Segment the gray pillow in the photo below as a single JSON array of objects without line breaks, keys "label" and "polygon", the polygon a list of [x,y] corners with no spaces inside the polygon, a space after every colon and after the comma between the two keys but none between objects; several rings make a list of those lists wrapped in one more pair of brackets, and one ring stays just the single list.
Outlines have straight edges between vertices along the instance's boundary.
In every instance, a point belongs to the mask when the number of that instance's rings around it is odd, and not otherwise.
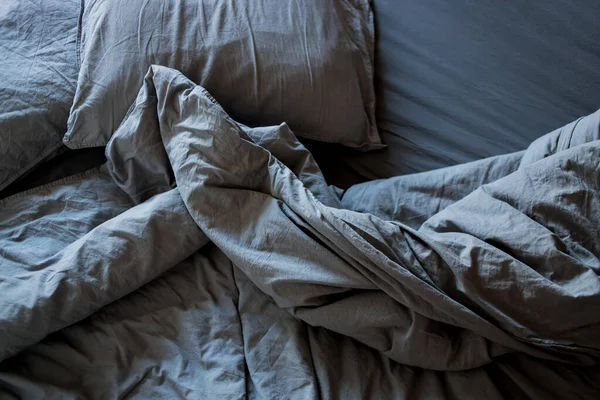
[{"label": "gray pillow", "polygon": [[342,144],[364,150],[369,150],[383,147],[376,129],[374,113],[375,101],[372,77],[372,63],[374,42],[373,23],[369,0],[213,0],[209,1],[189,0],[91,0],[85,2],[81,23],[80,54],[82,62],[77,89],[64,142],[70,149],[105,145],[133,102],[146,72],[152,63],[177,69],[212,93],[232,117],[248,126],[273,125],[286,122],[296,134],[311,139]]},{"label": "gray pillow", "polygon": [[62,145],[61,140],[67,128],[67,120],[75,91],[78,71],[76,53],[77,24],[79,13],[79,0],[0,0],[0,191],[37,164],[55,154]]}]

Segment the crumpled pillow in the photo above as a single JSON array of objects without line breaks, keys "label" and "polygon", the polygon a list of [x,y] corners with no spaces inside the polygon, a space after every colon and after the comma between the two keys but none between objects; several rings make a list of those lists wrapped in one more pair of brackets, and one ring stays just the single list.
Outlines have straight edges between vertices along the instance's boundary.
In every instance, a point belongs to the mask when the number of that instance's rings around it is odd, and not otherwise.
[{"label": "crumpled pillow", "polygon": [[373,59],[374,37],[372,13],[369,0],[207,0],[203,1],[193,0],[91,0],[84,3],[81,20],[80,55],[82,64],[64,143],[71,148],[102,146],[106,144],[132,104],[150,65],[155,64],[178,69],[195,82],[208,89],[233,118],[249,126],[276,125],[285,121],[298,136],[320,141],[338,143],[363,150],[383,148],[375,123],[375,97],[373,83]]},{"label": "crumpled pillow", "polygon": [[35,166],[58,152],[63,145],[61,140],[66,131],[69,112],[75,92],[78,72],[76,45],[79,10],[79,0],[1,0],[0,5],[0,101],[0,191]]}]

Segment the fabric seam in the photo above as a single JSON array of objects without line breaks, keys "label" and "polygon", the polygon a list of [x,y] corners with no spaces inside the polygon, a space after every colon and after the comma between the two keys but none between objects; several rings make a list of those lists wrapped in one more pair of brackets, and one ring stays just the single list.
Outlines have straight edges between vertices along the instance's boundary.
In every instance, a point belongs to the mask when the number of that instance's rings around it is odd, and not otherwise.
[{"label": "fabric seam", "polygon": [[82,33],[83,15],[85,7],[85,0],[80,0],[80,9],[79,16],[77,24],[76,49],[76,54],[77,68],[81,70],[81,53]]},{"label": "fabric seam", "polygon": [[20,168],[15,172],[8,177],[5,181],[0,184],[0,191],[1,191],[8,187],[11,183],[15,182],[17,178],[21,177],[32,169],[42,161],[50,156],[54,152],[62,146],[62,142],[60,142],[54,146],[52,146],[40,155],[31,161],[23,167]]},{"label": "fabric seam", "polygon": [[17,193],[0,200],[0,206],[3,206],[15,200],[17,200],[28,195],[36,194],[36,192],[40,191],[67,183],[74,181],[81,178],[86,178],[90,176],[96,175],[100,175],[102,172],[103,165],[102,165],[80,173],[63,178],[46,184]]}]

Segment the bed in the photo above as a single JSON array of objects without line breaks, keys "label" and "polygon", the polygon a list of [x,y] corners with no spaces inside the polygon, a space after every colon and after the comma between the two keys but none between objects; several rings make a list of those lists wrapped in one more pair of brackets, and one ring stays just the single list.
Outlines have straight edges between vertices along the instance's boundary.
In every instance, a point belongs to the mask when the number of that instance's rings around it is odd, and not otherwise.
[{"label": "bed", "polygon": [[85,0],[51,1],[11,0],[0,4],[0,100],[0,397],[9,399],[224,398],[594,399],[600,397],[600,212],[600,91],[597,2],[550,2],[331,0],[299,1]]}]

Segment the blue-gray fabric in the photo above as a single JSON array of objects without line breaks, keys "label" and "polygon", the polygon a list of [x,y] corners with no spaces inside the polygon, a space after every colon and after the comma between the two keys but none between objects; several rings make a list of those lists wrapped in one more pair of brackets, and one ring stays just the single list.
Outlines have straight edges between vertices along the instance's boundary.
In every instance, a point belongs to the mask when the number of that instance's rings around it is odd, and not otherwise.
[{"label": "blue-gray fabric", "polygon": [[107,146],[107,164],[86,174],[5,199],[0,204],[0,359],[0,389],[5,397],[92,398],[138,397],[143,398],[420,398],[585,397],[596,398],[599,392],[600,317],[596,311],[600,302],[600,174],[596,164],[600,153],[600,111],[534,142],[527,151],[413,177],[402,177],[358,185],[342,195],[327,185],[313,159],[285,125],[252,129],[234,122],[205,90],[174,70],[152,66],[134,104]]},{"label": "blue-gray fabric", "polygon": [[377,124],[381,136],[388,148],[380,152],[340,157],[337,174],[344,175],[348,167],[364,178],[375,179],[410,173],[416,173],[502,154],[524,150],[530,142],[555,128],[596,110],[600,105],[600,52],[598,45],[600,2],[593,0],[548,0],[544,1],[514,0],[509,2],[498,0],[374,0],[376,38],[375,78],[377,95]]},{"label": "blue-gray fabric", "polygon": [[0,191],[35,166],[58,152],[62,145],[62,139],[67,128],[67,119],[75,91],[78,71],[76,45],[79,0],[54,0],[44,1],[22,0],[3,0],[0,4]]},{"label": "blue-gray fabric", "polygon": [[150,64],[160,64],[181,70],[194,81],[205,86],[236,120],[254,126],[274,125],[285,122],[300,136],[366,150],[382,148],[375,121],[375,95],[373,81],[374,28],[370,0],[327,0],[295,1],[291,0],[215,1],[177,0],[166,2],[159,0],[86,0],[82,8],[80,46],[81,65],[77,89],[64,140],[65,144],[72,149],[106,145],[134,99]]},{"label": "blue-gray fabric", "polygon": [[50,159],[37,165],[19,179],[8,186],[0,192],[0,199],[37,187],[46,185],[70,176],[77,175],[104,164],[106,160],[104,152],[105,148],[96,148],[72,150],[65,148],[57,156]]}]

